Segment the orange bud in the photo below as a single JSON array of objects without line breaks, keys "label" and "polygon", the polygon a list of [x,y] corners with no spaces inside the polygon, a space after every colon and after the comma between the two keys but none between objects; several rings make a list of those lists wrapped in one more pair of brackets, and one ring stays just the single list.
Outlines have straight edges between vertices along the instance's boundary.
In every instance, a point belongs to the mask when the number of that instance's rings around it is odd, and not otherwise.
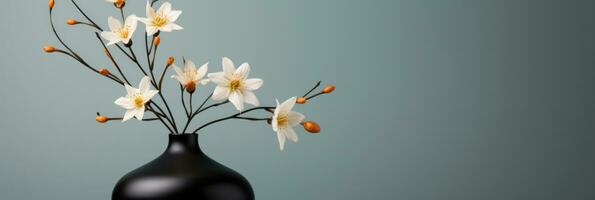
[{"label": "orange bud", "polygon": [[185,86],[187,92],[192,93],[195,91],[196,87],[196,86],[195,82],[191,81],[189,81]]},{"label": "orange bud", "polygon": [[97,116],[96,119],[97,122],[101,123],[105,123],[110,120],[110,119],[104,116]]},{"label": "orange bud", "polygon": [[319,125],[315,122],[311,121],[305,121],[307,122],[303,122],[302,124],[305,130],[310,133],[319,133],[321,129]]},{"label": "orange bud", "polygon": [[102,75],[106,76],[110,74],[109,70],[105,69],[107,68],[103,68],[99,70],[99,73]]},{"label": "orange bud", "polygon": [[78,21],[77,21],[73,19],[68,19],[66,22],[66,24],[70,25],[74,25],[78,24]]},{"label": "orange bud", "polygon": [[153,43],[156,48],[160,43],[160,37],[159,36],[155,36],[153,39]]},{"label": "orange bud", "polygon": [[124,7],[125,3],[125,0],[116,0],[114,3],[114,4],[117,8],[121,8]]},{"label": "orange bud", "polygon": [[332,92],[334,91],[336,87],[333,85],[329,85],[331,86],[327,86],[322,90],[322,94],[323,93],[327,94]]},{"label": "orange bud", "polygon": [[49,6],[50,11],[52,9],[53,9],[55,3],[54,0],[49,0],[48,4]]},{"label": "orange bud", "polygon": [[44,47],[43,46],[43,51],[47,53],[51,53],[55,51],[56,50],[52,45],[48,45]]},{"label": "orange bud", "polygon": [[167,62],[167,66],[169,66],[173,64],[175,60],[174,57],[170,57],[172,56],[168,57]]},{"label": "orange bud", "polygon": [[305,97],[299,97],[298,99],[297,97],[296,103],[301,104],[305,104],[307,100]]}]

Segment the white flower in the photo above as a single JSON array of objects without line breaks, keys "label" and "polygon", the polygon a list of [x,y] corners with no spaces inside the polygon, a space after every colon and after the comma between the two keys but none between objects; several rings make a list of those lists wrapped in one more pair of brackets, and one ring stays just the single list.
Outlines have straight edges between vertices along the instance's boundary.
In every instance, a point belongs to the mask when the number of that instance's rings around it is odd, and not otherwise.
[{"label": "white flower", "polygon": [[147,0],[146,11],[147,18],[139,18],[139,22],[140,21],[146,24],[146,29],[147,35],[152,35],[159,31],[170,32],[174,30],[182,30],[182,27],[174,23],[183,11],[176,10],[172,10],[171,6],[172,5],[168,2],[163,3],[160,8],[156,11],[152,8],[149,2]]},{"label": "white flower", "polygon": [[145,110],[145,104],[155,95],[160,91],[154,90],[150,90],[150,78],[146,76],[140,81],[138,89],[130,86],[126,83],[125,88],[128,94],[124,97],[119,97],[114,103],[127,110],[122,121],[126,121],[132,118],[132,117],[136,117],[139,121],[142,120]]},{"label": "white flower", "polygon": [[297,125],[302,122],[304,118],[305,118],[303,114],[297,112],[291,111],[296,101],[296,97],[293,97],[280,104],[277,100],[277,107],[275,108],[271,123],[273,130],[277,132],[277,136],[280,147],[280,150],[283,150],[286,139],[287,137],[294,142],[298,142],[298,138],[295,132],[292,127]]},{"label": "white flower", "polygon": [[173,66],[176,73],[176,75],[173,75],[172,78],[176,78],[180,83],[182,85],[185,87],[193,87],[198,83],[205,85],[209,82],[209,79],[203,78],[206,74],[208,70],[208,63],[203,64],[197,71],[197,69],[194,63],[190,60],[186,60],[185,63],[184,69],[181,69],[174,64]]},{"label": "white flower", "polygon": [[244,107],[244,102],[256,106],[260,105],[258,99],[252,91],[261,87],[264,82],[260,79],[247,79],[248,74],[249,76],[250,67],[248,63],[244,63],[236,70],[233,62],[229,58],[225,57],[222,59],[223,71],[224,72],[212,73],[208,75],[209,79],[217,85],[213,93],[212,99],[217,100],[222,100],[227,99],[235,106],[237,110],[242,111]]},{"label": "white flower", "polygon": [[123,42],[124,44],[128,44],[137,26],[137,17],[134,15],[129,15],[125,20],[124,25],[122,25],[120,21],[111,16],[108,19],[108,24],[111,31],[104,31],[100,34],[104,38],[110,42],[106,45],[111,45],[119,42]]}]

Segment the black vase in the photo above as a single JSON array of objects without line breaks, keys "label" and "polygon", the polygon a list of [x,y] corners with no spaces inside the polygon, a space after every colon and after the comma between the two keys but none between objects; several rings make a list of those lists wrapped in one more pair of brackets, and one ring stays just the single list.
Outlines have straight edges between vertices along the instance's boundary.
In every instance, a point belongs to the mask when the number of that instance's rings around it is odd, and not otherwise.
[{"label": "black vase", "polygon": [[169,134],[169,143],[165,152],[154,160],[135,170],[130,172],[119,180],[114,189],[112,196],[112,200],[253,200],[254,196],[253,191],[248,181],[238,173],[218,163],[207,156],[200,150],[197,139],[197,134]]}]

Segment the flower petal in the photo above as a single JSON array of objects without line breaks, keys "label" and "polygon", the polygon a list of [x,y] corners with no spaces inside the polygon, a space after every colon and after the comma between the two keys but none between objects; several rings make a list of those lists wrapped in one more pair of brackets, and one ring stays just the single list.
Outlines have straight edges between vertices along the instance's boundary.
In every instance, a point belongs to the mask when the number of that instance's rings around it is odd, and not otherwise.
[{"label": "flower petal", "polygon": [[148,18],[152,18],[155,14],[155,12],[153,8],[152,8],[150,3],[148,2],[150,1],[147,1],[146,8],[146,14]]},{"label": "flower petal", "polygon": [[280,113],[289,113],[295,104],[296,100],[296,97],[293,97],[289,99],[282,103],[277,107],[280,111]]},{"label": "flower petal", "polygon": [[132,14],[133,15],[130,15],[126,18],[124,26],[126,26],[129,30],[130,34],[128,35],[132,35],[132,33],[136,30],[138,22],[138,17],[136,15]]},{"label": "flower petal", "polygon": [[240,76],[244,78],[242,79],[246,79],[248,77],[250,70],[250,65],[247,63],[242,63],[239,67],[235,72],[235,74]]},{"label": "flower petal", "polygon": [[136,120],[142,121],[142,120],[144,116],[145,110],[144,106],[135,110],[135,114],[134,116],[138,119]]},{"label": "flower petal", "polygon": [[185,68],[188,69],[192,69],[190,70],[195,71],[197,70],[194,62],[188,59],[186,60],[185,61]]},{"label": "flower petal", "polygon": [[177,24],[170,22],[169,25],[170,25],[172,30],[182,30],[185,29]]},{"label": "flower petal", "polygon": [[208,62],[204,64],[197,70],[197,77],[198,79],[202,79],[207,73],[208,69],[208,64],[209,64]]},{"label": "flower petal", "polygon": [[100,34],[104,39],[108,40],[108,43],[105,45],[108,46],[114,44],[120,41],[120,39],[116,34],[112,32],[107,32],[105,31],[100,33]]},{"label": "flower petal", "polygon": [[200,84],[205,85],[209,83],[211,81],[207,78],[203,79],[200,81]]},{"label": "flower petal", "polygon": [[173,10],[175,11],[171,11],[168,15],[168,17],[167,15],[169,21],[172,22],[176,21],[182,13],[182,11],[178,10]]},{"label": "flower petal", "polygon": [[151,99],[157,94],[160,92],[157,90],[150,90],[145,93],[143,93],[143,98],[145,104],[147,102]]},{"label": "flower petal", "polygon": [[156,33],[159,29],[153,26],[147,25],[146,28],[147,35],[150,36]]},{"label": "flower petal", "polygon": [[258,89],[262,86],[263,82],[263,80],[261,79],[255,78],[253,79],[248,79],[244,81],[244,89],[249,90],[254,90]]},{"label": "flower petal", "polygon": [[120,21],[115,18],[111,16],[109,16],[108,19],[108,24],[109,28],[113,31],[116,31],[122,28],[122,25]]},{"label": "flower petal", "polygon": [[209,79],[220,86],[225,86],[227,85],[229,80],[225,77],[224,72],[219,72],[215,73],[210,73],[207,75]]},{"label": "flower petal", "polygon": [[284,130],[286,137],[294,142],[298,142],[298,137],[293,129],[294,128],[289,127],[287,128],[284,129]]},{"label": "flower petal", "polygon": [[286,137],[283,130],[279,130],[277,133],[278,143],[279,141],[279,147],[281,151],[283,151],[286,139]]},{"label": "flower petal", "polygon": [[137,21],[139,21],[148,25],[151,24],[151,20],[148,18],[143,18],[137,17]]},{"label": "flower petal", "polygon": [[305,116],[302,114],[298,112],[293,111],[289,111],[288,116],[288,122],[291,127],[295,126],[299,124],[304,120]]},{"label": "flower petal", "polygon": [[122,122],[124,122],[132,118],[136,114],[134,109],[131,109],[126,111],[124,116],[122,120]]},{"label": "flower petal", "polygon": [[249,104],[256,106],[258,106],[259,105],[259,101],[253,92],[249,91],[243,91],[244,101]]},{"label": "flower petal", "polygon": [[230,93],[228,99],[234,106],[240,112],[244,110],[244,100],[243,95],[239,92],[235,91]]},{"label": "flower petal", "polygon": [[213,100],[222,100],[227,99],[229,94],[228,89],[227,87],[217,86],[214,91],[212,97]]},{"label": "flower petal", "polygon": [[173,28],[171,24],[167,24],[165,25],[158,30],[160,30],[164,32],[172,32],[173,30]]},{"label": "flower petal", "polygon": [[171,11],[171,7],[172,9],[171,3],[167,2],[164,2],[157,11],[157,14],[164,15],[169,14]]},{"label": "flower petal", "polygon": [[132,104],[128,98],[121,97],[117,99],[114,103],[119,106],[125,109],[130,109],[134,108],[134,104],[133,106]]},{"label": "flower petal", "polygon": [[131,85],[125,84],[125,88],[127,92],[127,96],[129,96],[133,95],[138,92],[138,89],[130,86]]},{"label": "flower petal", "polygon": [[226,57],[223,57],[222,60],[223,71],[225,75],[227,78],[231,78],[231,77],[236,70],[233,61]]},{"label": "flower petal", "polygon": [[139,91],[144,94],[148,92],[150,88],[151,80],[148,76],[144,76],[141,80],[139,86]]}]

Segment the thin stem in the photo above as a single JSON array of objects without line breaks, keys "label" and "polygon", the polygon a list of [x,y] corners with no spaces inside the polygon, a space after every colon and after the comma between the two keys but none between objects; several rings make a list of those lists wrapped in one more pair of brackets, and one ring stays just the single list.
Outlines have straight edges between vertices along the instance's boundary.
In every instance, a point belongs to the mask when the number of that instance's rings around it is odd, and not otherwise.
[{"label": "thin stem", "polygon": [[256,110],[261,110],[261,109],[265,110],[274,109],[274,107],[255,107],[235,114],[230,116],[212,121],[205,124],[194,130],[192,133],[195,133],[204,128],[210,125],[223,121],[230,119],[239,119],[258,120],[262,120],[264,119],[254,118],[240,117],[240,115]]},{"label": "thin stem", "polygon": [[174,132],[167,124],[162,118],[160,114],[153,109],[152,108],[150,104],[147,105],[147,106],[149,109],[148,110],[154,113],[159,119],[162,123],[170,132],[170,133],[174,133]]},{"label": "thin stem", "polygon": [[193,110],[193,106],[192,108],[193,103],[192,98],[193,100],[193,93],[190,93],[189,98],[189,109],[191,113]]},{"label": "thin stem", "polygon": [[[185,133],[191,122],[198,113],[196,112],[195,111],[192,115],[188,114],[188,118],[184,128],[183,131]],[[197,111],[201,110],[203,107],[212,96],[213,94],[212,92],[201,104],[198,108]],[[193,112],[192,110],[189,112]]]},{"label": "thin stem", "polygon": [[[152,121],[159,120],[159,118],[146,118],[142,119],[142,121]],[[122,117],[117,117],[113,118],[108,118],[111,120],[121,120],[124,118]]]},{"label": "thin stem", "polygon": [[149,105],[152,105],[156,107],[157,109],[167,121],[171,124],[174,129],[175,129],[174,123],[172,121],[169,117],[169,116],[166,115],[164,111],[158,104],[151,100],[149,101]]},{"label": "thin stem", "polygon": [[107,55],[112,62],[115,66],[118,71],[126,83],[130,85],[130,83],[126,77],[125,76],[120,67],[115,60],[111,54],[109,50],[103,41],[102,42],[100,35],[99,37],[99,33],[95,32],[95,34],[97,38],[105,50],[108,55]]},{"label": "thin stem", "polygon": [[[50,22],[52,30],[55,36],[58,40],[69,52],[64,51],[60,50],[57,50],[57,52],[65,54],[71,57],[76,60],[84,66],[90,70],[100,75],[102,74],[96,69],[91,66],[81,57],[77,54],[67,45],[66,44],[59,35],[55,28],[53,20],[53,9],[50,9],[49,16],[50,14]],[[117,82],[123,86],[123,82],[119,80],[109,77],[107,77]]]},{"label": "thin stem", "polygon": [[121,22],[125,23],[125,16],[124,15],[123,6],[119,8],[121,16],[123,21]]},{"label": "thin stem", "polygon": [[213,91],[203,102],[199,107],[197,110],[201,110],[208,100],[212,97],[213,93]]},{"label": "thin stem", "polygon": [[185,113],[187,117],[190,117],[190,113],[187,108],[186,105],[184,97],[184,90],[182,86],[180,84],[180,93],[182,105],[184,109]]},{"label": "thin stem", "polygon": [[[130,59],[135,63],[145,76],[149,76],[148,75],[144,69],[140,64],[138,61],[136,56],[131,46],[128,46],[129,49],[132,55],[132,57],[129,56]],[[125,51],[123,50],[122,50],[123,52]],[[153,84],[153,79],[152,82]]]},{"label": "thin stem", "polygon": [[204,108],[205,109],[200,109],[194,112],[192,116],[193,118],[196,114],[197,115],[202,112],[211,108],[226,104],[226,103],[230,103],[229,102],[227,99],[226,101],[219,103],[213,104]]},{"label": "thin stem", "polygon": [[307,96],[313,91],[320,86],[321,82],[322,81],[318,81],[316,85],[305,94],[301,97],[306,97]]},{"label": "thin stem", "polygon": [[164,79],[165,73],[166,75],[167,70],[170,66],[166,64],[166,65],[161,75],[158,85],[158,89],[161,90],[162,84]]},{"label": "thin stem", "polygon": [[86,14],[78,5],[74,0],[71,0],[71,1],[75,6],[80,13],[91,23],[98,29],[102,31],[104,30],[100,28],[93,20],[89,18]]},{"label": "thin stem", "polygon": [[316,97],[325,93],[322,92],[320,92],[310,97],[306,98],[306,100],[308,100]]},{"label": "thin stem", "polygon": [[260,118],[244,117],[234,117],[237,119],[241,119],[253,121],[266,121],[272,118]]}]

